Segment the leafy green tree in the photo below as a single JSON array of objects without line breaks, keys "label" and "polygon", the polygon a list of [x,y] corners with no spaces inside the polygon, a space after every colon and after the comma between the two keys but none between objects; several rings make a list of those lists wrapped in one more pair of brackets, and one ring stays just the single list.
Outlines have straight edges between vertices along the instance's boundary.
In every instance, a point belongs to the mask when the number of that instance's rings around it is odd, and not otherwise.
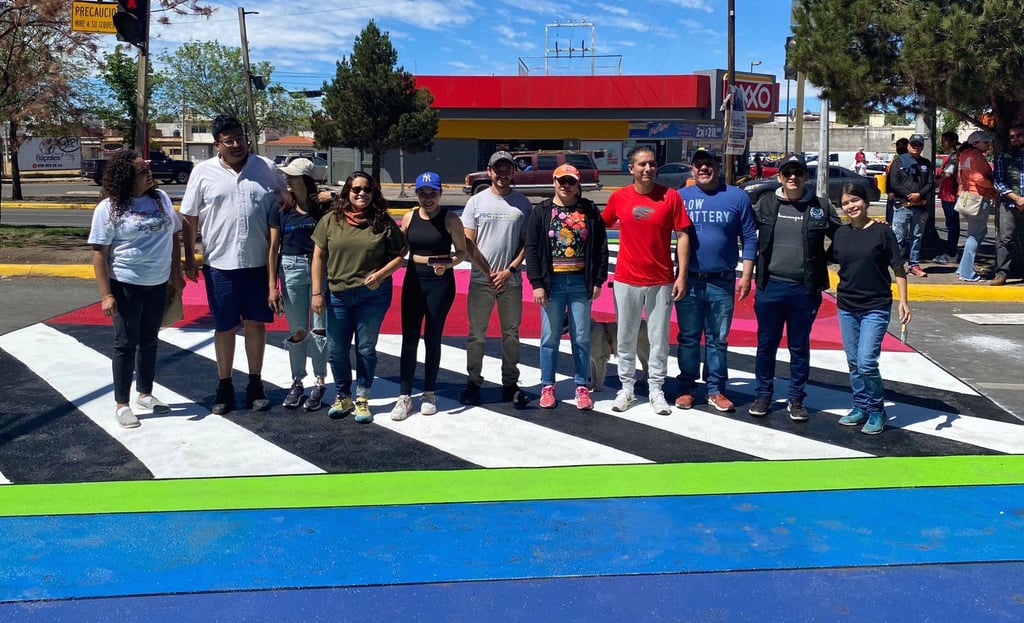
[{"label": "leafy green tree", "polygon": [[[189,41],[172,52],[166,52],[160,56],[161,63],[165,66],[163,88],[153,96],[158,114],[179,118],[183,107],[187,108],[190,114],[211,118],[221,114],[234,115],[245,127],[249,125],[244,66],[241,48],[222,45],[216,42]],[[247,128],[254,140],[268,128],[292,130],[309,129],[312,108],[306,101],[292,98],[284,88],[269,82],[274,69],[270,62],[249,63],[252,74],[264,77],[268,84],[266,89],[253,91],[256,128]]]},{"label": "leafy green tree", "polygon": [[[106,127],[115,129],[134,150],[137,104],[138,62],[134,47],[126,46],[117,46],[112,53],[105,54],[99,75],[100,81],[83,81],[78,94],[83,106],[104,123]],[[147,82],[151,91],[159,90],[163,82],[163,75],[153,72],[150,64],[148,72]]]},{"label": "leafy green tree", "polygon": [[849,114],[857,110],[895,107],[899,112],[917,112],[934,104],[965,120],[992,131],[1002,147],[1007,128],[1024,105],[1024,93],[1019,84],[1024,71],[1024,14],[1018,1],[992,0],[802,0],[794,11],[796,40],[789,56],[793,66],[806,73],[811,82],[823,88],[834,108]]},{"label": "leafy green tree", "polygon": [[387,34],[380,31],[372,19],[355,40],[352,55],[336,63],[336,75],[333,82],[323,84],[322,110],[314,114],[313,127],[318,145],[354,147],[370,151],[372,155],[372,176],[380,180],[380,158],[387,150],[400,148],[412,153],[429,149],[438,128],[437,113],[431,107],[434,98],[427,89],[417,89],[413,75],[397,65],[397,55]]}]

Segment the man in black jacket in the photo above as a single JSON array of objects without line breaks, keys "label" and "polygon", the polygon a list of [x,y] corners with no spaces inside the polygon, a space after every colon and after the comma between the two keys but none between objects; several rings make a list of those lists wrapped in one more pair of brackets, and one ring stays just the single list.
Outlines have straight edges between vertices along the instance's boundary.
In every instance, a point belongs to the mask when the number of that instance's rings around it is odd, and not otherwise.
[{"label": "man in black jacket", "polygon": [[841,221],[829,202],[815,196],[812,189],[805,187],[808,173],[803,157],[790,154],[781,161],[778,177],[782,186],[773,193],[765,194],[754,207],[758,230],[758,249],[755,271],[756,294],[754,308],[758,324],[757,334],[758,340],[755,363],[755,399],[749,409],[752,416],[765,416],[771,409],[777,353],[785,326],[790,356],[790,376],[787,411],[793,421],[805,421],[809,418],[803,403],[806,396],[805,386],[810,372],[810,331],[822,299],[821,292],[829,287],[825,238],[832,238]]},{"label": "man in black jacket", "polygon": [[934,200],[933,192],[935,186],[934,163],[921,156],[925,140],[922,134],[914,134],[909,137],[908,153],[900,156],[891,165],[887,180],[887,192],[893,200],[894,208],[892,226],[903,257],[908,258],[909,267],[908,274],[918,277],[927,277],[927,273],[919,266],[925,224],[928,218],[930,205]]}]

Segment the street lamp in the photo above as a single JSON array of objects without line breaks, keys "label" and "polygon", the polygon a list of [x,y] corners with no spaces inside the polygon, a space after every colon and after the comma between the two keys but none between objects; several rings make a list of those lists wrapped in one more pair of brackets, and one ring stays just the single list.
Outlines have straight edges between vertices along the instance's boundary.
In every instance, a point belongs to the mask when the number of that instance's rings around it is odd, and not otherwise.
[{"label": "street lamp", "polygon": [[756,66],[758,66],[762,64],[762,60],[755,60],[750,63],[750,73],[753,73],[755,65]]}]

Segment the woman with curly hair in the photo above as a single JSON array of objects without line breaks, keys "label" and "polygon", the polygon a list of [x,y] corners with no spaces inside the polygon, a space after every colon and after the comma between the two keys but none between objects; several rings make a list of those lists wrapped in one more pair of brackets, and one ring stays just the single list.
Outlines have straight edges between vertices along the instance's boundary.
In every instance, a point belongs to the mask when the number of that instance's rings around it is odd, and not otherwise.
[{"label": "woman with curly hair", "polygon": [[137,151],[122,151],[113,156],[104,168],[101,200],[94,211],[88,242],[93,248],[92,261],[96,280],[101,296],[101,307],[104,315],[112,318],[114,329],[113,378],[116,422],[124,429],[141,426],[129,404],[131,384],[134,374],[139,395],[135,403],[139,408],[157,413],[167,412],[170,408],[152,394],[158,341],[157,334],[164,315],[169,285],[179,291],[184,287],[181,269],[180,239],[181,223],[167,194],[156,188],[149,165]]},{"label": "woman with curly hair", "polygon": [[[331,205],[331,212],[319,221],[313,233],[314,249],[312,264],[312,300],[315,313],[326,313],[331,368],[336,390],[336,398],[328,413],[332,417],[341,417],[354,410],[356,422],[367,423],[373,420],[368,400],[377,361],[376,347],[380,326],[392,300],[392,275],[400,266],[406,251],[405,239],[401,231],[387,211],[387,204],[376,181],[365,172],[357,171],[348,176],[339,195]],[[350,352],[354,339],[356,354],[356,400],[351,397],[352,369]]]}]

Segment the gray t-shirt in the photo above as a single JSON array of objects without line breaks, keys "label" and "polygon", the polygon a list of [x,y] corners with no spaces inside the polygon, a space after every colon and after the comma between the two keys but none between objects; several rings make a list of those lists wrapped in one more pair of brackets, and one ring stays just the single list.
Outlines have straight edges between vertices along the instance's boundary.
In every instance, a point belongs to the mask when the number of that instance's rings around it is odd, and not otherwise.
[{"label": "gray t-shirt", "polygon": [[768,267],[770,277],[783,280],[799,282],[803,282],[804,236],[803,230],[804,212],[807,208],[807,204],[793,204],[782,202],[779,208],[774,234],[774,241],[770,263]]},{"label": "gray t-shirt", "polygon": [[[500,270],[507,267],[523,247],[527,218],[532,206],[529,200],[522,194],[514,190],[504,197],[489,190],[474,195],[468,200],[462,215],[462,221],[465,229],[476,231],[476,244],[488,262],[492,270]],[[487,276],[474,264],[471,275],[471,281],[483,284],[489,283]],[[514,287],[522,284],[521,274],[517,272],[510,278],[509,285]]]}]

